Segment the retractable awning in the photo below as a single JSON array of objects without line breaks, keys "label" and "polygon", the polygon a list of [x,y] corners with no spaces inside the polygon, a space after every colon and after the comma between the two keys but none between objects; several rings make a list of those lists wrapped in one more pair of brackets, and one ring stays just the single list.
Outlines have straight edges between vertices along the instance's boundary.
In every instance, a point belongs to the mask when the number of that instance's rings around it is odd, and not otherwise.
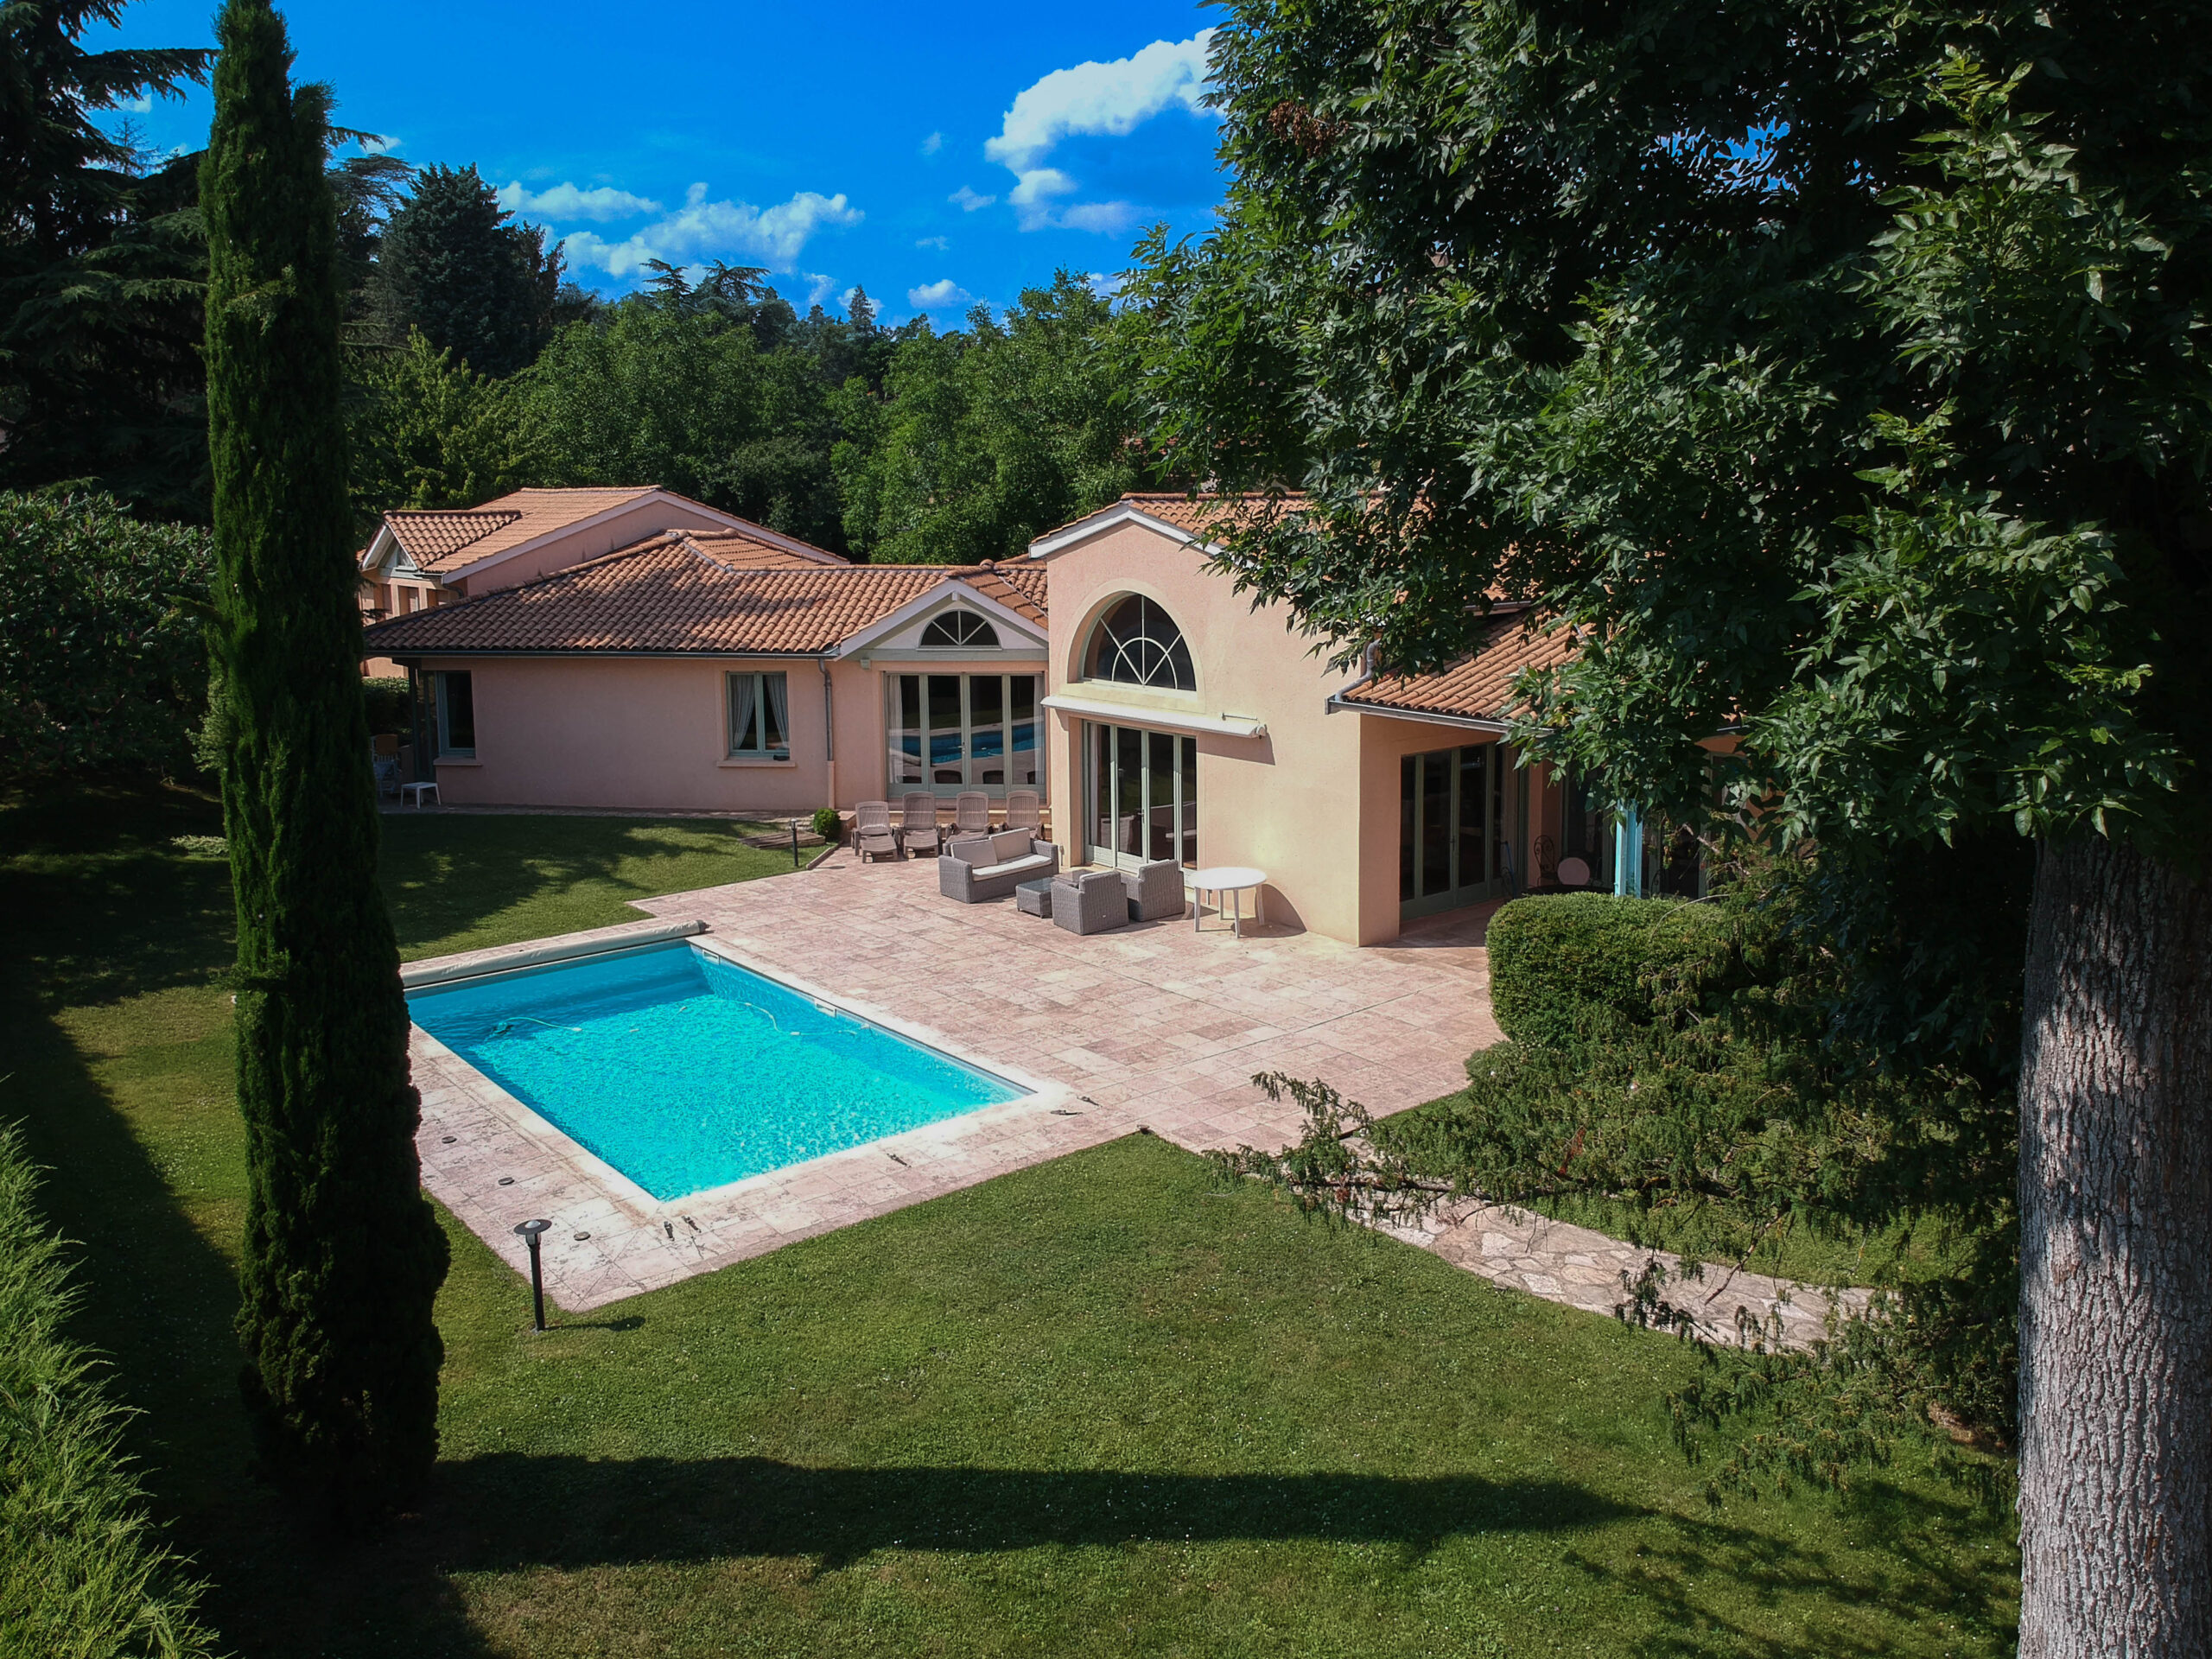
[{"label": "retractable awning", "polygon": [[1065,714],[1106,722],[1205,734],[1249,738],[1265,737],[1268,728],[1262,720],[1224,714],[1216,716],[1060,696],[1042,698],[1041,707]]}]

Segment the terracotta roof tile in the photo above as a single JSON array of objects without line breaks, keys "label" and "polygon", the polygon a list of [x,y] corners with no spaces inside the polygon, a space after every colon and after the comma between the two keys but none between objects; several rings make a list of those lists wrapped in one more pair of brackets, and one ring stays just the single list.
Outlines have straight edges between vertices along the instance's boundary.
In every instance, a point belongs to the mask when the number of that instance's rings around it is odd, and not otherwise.
[{"label": "terracotta roof tile", "polygon": [[963,568],[961,575],[981,593],[1035,622],[1046,621],[1047,570],[1034,564],[985,562],[980,567]]},{"label": "terracotta roof tile", "polygon": [[[658,486],[620,488],[522,489],[467,511],[439,512],[397,511],[384,514],[385,522],[418,568],[433,573],[472,563],[654,493]],[[480,522],[485,528],[472,537],[467,531]]]},{"label": "terracotta roof tile", "polygon": [[1569,631],[1540,632],[1543,619],[1531,611],[1492,618],[1473,654],[1452,666],[1434,673],[1410,676],[1386,675],[1341,695],[1340,702],[1349,705],[1487,720],[1503,720],[1513,709],[1512,680],[1522,669],[1549,669],[1572,658],[1576,645]]},{"label": "terracotta roof tile", "polygon": [[[1191,535],[1202,536],[1211,528],[1249,513],[1250,504],[1266,499],[1254,494],[1202,495],[1194,497],[1182,493],[1134,493],[1122,495],[1115,506],[1132,508]],[[1050,530],[1035,538],[1039,542],[1114,510],[1109,506]],[[1302,498],[1294,492],[1283,499],[1294,502]]]},{"label": "terracotta roof tile", "polygon": [[527,584],[388,620],[366,631],[368,650],[374,655],[491,652],[810,654],[821,652],[950,578],[971,581],[979,590],[1043,620],[1044,571],[1002,572],[988,566],[817,564],[770,548],[784,563],[731,563],[689,543],[696,532],[671,533]]},{"label": "terracotta roof tile", "polygon": [[520,519],[519,512],[480,509],[471,511],[396,511],[384,514],[384,520],[404,550],[423,569]]},{"label": "terracotta roof tile", "polygon": [[839,556],[801,543],[802,551],[746,531],[678,528],[658,532],[604,557],[667,547],[686,548],[734,569],[836,568],[851,563]]}]

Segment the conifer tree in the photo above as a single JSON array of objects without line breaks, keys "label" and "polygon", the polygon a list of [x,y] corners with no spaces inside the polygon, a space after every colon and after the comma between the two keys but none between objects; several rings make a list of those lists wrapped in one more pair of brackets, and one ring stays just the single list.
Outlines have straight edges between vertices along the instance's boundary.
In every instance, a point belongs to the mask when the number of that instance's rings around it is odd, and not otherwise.
[{"label": "conifer tree", "polygon": [[396,345],[413,328],[479,373],[498,378],[511,374],[533,362],[550,337],[565,270],[561,251],[545,248],[542,226],[515,221],[473,165],[457,169],[433,164],[416,175],[413,195],[393,213],[381,238],[374,301]]},{"label": "conifer tree", "polygon": [[327,89],[289,86],[290,49],[269,0],[231,0],[219,20],[215,118],[201,179],[210,257],[207,352],[218,580],[211,644],[220,665],[228,715],[223,787],[236,899],[238,1095],[247,1128],[250,1187],[238,1325],[246,1359],[242,1379],[265,1472],[334,1516],[363,1516],[407,1499],[435,1458],[436,1388],[442,1347],[431,1315],[448,1261],[445,1243],[417,1181],[418,1099],[408,1079],[405,1013],[394,936],[376,883],[378,826],[362,691],[343,429],[335,204],[326,175]]}]

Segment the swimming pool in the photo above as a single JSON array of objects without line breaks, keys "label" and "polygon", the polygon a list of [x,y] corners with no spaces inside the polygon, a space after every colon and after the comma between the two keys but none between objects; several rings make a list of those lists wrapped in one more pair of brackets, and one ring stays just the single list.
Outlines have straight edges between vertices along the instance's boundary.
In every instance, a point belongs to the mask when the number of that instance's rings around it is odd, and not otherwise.
[{"label": "swimming pool", "polygon": [[1027,1090],[681,941],[443,986],[425,987],[408,994],[413,1021],[658,1200],[676,1198],[1023,1096]]}]

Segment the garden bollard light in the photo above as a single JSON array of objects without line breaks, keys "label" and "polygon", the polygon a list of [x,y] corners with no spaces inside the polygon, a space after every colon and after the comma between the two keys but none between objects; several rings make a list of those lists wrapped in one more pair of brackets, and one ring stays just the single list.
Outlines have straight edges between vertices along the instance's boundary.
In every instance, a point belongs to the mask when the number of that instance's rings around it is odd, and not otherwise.
[{"label": "garden bollard light", "polygon": [[553,1224],[548,1219],[532,1219],[515,1225],[512,1231],[526,1239],[530,1259],[535,1330],[542,1333],[546,1330],[540,1255],[540,1237]]},{"label": "garden bollard light", "polygon": [[791,836],[791,849],[793,868],[798,868],[800,862],[798,833],[798,820],[791,819],[789,825]]}]

